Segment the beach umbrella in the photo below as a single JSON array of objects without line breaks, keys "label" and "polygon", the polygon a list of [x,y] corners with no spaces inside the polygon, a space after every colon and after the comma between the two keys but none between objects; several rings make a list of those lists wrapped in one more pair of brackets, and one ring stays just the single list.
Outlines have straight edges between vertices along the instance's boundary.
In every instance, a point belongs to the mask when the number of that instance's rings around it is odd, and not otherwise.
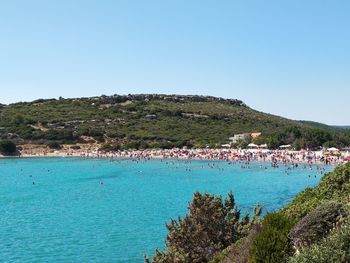
[{"label": "beach umbrella", "polygon": [[340,150],[334,147],[330,147],[332,148],[328,148],[327,151],[333,152],[334,151],[338,151]]},{"label": "beach umbrella", "polygon": [[280,146],[279,147],[279,148],[284,149],[290,148],[292,146],[290,145],[282,145]]}]

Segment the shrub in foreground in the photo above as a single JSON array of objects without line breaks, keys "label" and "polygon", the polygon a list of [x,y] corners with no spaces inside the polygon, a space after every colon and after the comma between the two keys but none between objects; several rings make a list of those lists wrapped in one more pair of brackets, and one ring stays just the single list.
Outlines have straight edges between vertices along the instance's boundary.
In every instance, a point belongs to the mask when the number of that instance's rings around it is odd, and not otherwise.
[{"label": "shrub in foreground", "polygon": [[308,188],[296,196],[292,202],[282,209],[282,213],[292,218],[300,219],[313,210],[321,204],[331,200],[337,201],[343,203],[347,203],[350,195],[350,163],[343,165],[338,167],[332,172],[325,175],[321,180],[318,186],[314,188]]},{"label": "shrub in foreground", "polygon": [[259,223],[254,225],[253,226],[248,235],[242,238],[236,242],[235,243],[216,255],[210,262],[211,263],[248,263],[249,253],[256,235],[260,232],[261,228],[261,224]]},{"label": "shrub in foreground", "polygon": [[341,203],[333,202],[329,202],[319,206],[314,210],[309,213],[297,223],[290,232],[289,236],[292,242],[296,249],[300,250],[304,247],[309,246],[325,237],[334,226],[347,216],[347,212],[345,208]]},{"label": "shrub in foreground", "polygon": [[350,262],[350,224],[346,224],[341,227],[333,231],[328,237],[324,239],[318,244],[312,246],[308,248],[303,249],[299,255],[296,255],[289,259],[289,263],[346,263]]},{"label": "shrub in foreground", "polygon": [[[217,196],[208,194],[201,194],[197,192],[194,197],[188,208],[190,213],[182,219],[173,220],[167,225],[168,233],[166,240],[166,251],[156,251],[156,254],[152,261],[153,263],[168,262],[180,262],[203,263],[209,262],[215,254],[224,249],[246,235],[253,224],[257,222],[261,211],[261,207],[257,206],[253,220],[247,214],[241,218],[240,210],[238,210],[232,193],[228,194],[227,198],[223,201],[221,196]],[[150,262],[146,258],[145,262]]]},{"label": "shrub in foreground", "polygon": [[261,231],[255,236],[249,255],[249,263],[261,263],[265,262],[274,263],[280,263],[285,262],[292,253],[293,249],[288,238],[288,234],[293,225],[293,221],[292,221],[287,217],[280,213],[275,213],[271,214],[267,214],[264,218],[262,225]]}]

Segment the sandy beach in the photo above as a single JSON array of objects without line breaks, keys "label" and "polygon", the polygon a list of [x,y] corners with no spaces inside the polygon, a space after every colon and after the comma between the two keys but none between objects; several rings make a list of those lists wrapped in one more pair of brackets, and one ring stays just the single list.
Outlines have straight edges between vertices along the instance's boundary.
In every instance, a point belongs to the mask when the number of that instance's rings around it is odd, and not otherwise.
[{"label": "sandy beach", "polygon": [[57,150],[51,149],[45,146],[39,145],[23,145],[19,146],[20,151],[20,155],[15,157],[23,157],[27,158],[40,157],[71,157],[94,158],[122,158],[145,159],[169,159],[192,160],[213,160],[236,161],[243,161],[248,162],[255,161],[277,163],[286,163],[295,164],[299,163],[320,164],[328,164],[337,165],[348,161],[350,157],[349,151],[340,151],[336,153],[331,153],[323,151],[311,151],[303,150],[299,151],[287,150],[250,149],[198,149],[156,149],[134,150],[112,151],[108,152],[99,150],[100,146],[96,144],[94,145],[80,144],[82,145],[63,145],[61,149]]}]

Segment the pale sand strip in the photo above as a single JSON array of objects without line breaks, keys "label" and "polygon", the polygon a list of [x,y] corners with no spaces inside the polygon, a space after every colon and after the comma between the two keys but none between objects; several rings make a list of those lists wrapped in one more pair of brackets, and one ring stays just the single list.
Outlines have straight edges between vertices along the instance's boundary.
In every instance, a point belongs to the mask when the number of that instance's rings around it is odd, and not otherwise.
[{"label": "pale sand strip", "polygon": [[22,157],[31,158],[36,157],[73,157],[96,158],[124,158],[147,159],[157,159],[155,158],[170,159],[197,160],[216,160],[239,161],[252,161],[290,163],[313,163],[336,164],[340,164],[345,162],[346,156],[350,156],[350,152],[342,152],[338,155],[326,155],[321,151],[314,151],[268,150],[264,150],[216,149],[174,149],[154,150],[156,149],[119,151],[111,152],[99,151],[100,146],[96,144],[79,144],[80,149],[72,149],[72,145],[65,145],[59,150],[53,150],[41,145],[25,145],[19,146]]}]

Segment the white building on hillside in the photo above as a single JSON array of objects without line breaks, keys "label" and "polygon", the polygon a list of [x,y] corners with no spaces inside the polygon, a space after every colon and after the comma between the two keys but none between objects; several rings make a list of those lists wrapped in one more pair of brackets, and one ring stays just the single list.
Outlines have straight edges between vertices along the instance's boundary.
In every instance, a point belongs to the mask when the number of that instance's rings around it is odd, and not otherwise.
[{"label": "white building on hillside", "polygon": [[249,138],[250,134],[249,133],[246,133],[242,134],[237,134],[232,137],[229,137],[230,142],[233,144],[238,143],[236,142],[241,141]]}]

